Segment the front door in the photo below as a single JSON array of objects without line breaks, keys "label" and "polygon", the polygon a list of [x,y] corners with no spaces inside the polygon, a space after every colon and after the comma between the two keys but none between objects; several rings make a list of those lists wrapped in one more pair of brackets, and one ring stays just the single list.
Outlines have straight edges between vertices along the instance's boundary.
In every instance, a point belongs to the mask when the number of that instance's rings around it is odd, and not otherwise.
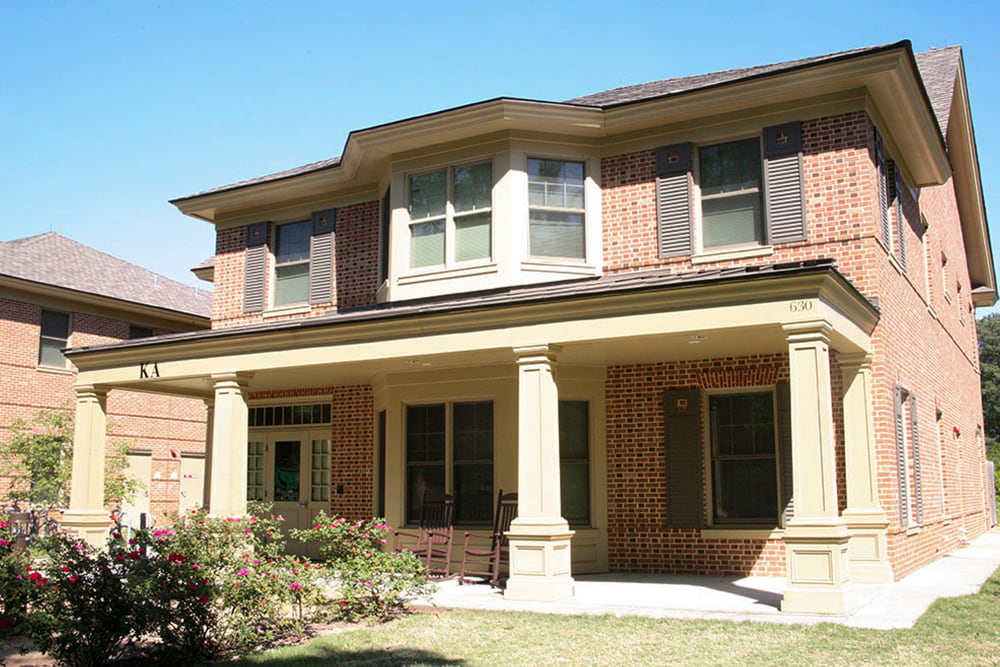
[{"label": "front door", "polygon": [[[283,526],[286,532],[296,528],[303,529],[312,525],[313,518],[322,509],[329,510],[330,496],[330,442],[328,433],[321,431],[289,431],[251,432],[248,439],[248,500],[261,500],[272,505],[274,514],[284,517]],[[314,556],[315,548],[306,548],[299,542],[288,539],[288,552],[297,554]]]}]

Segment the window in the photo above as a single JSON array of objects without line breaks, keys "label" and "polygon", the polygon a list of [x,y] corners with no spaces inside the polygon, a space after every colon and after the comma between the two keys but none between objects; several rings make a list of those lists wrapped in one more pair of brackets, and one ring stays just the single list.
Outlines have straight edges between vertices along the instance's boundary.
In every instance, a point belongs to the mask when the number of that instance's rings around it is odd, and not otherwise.
[{"label": "window", "polygon": [[154,334],[151,328],[133,325],[130,325],[129,330],[129,339],[132,340],[152,337]]},{"label": "window", "polygon": [[69,314],[46,310],[42,310],[41,317],[39,356],[39,365],[60,368],[66,368],[66,359],[61,352],[62,348],[68,347],[69,331]]},{"label": "window", "polygon": [[490,258],[492,253],[492,188],[493,178],[491,161],[476,164],[453,167],[409,176],[410,248],[410,268],[418,268],[447,265]]},{"label": "window", "polygon": [[739,394],[717,394],[709,397],[711,458],[714,518],[716,522],[751,523],[776,522],[778,513],[777,484],[776,435],[773,395],[770,391]]},{"label": "window", "polygon": [[248,408],[248,427],[294,426],[331,423],[332,407],[330,403],[287,405],[252,407]]},{"label": "window", "polygon": [[559,431],[561,499],[562,515],[569,523],[575,525],[590,524],[589,404],[585,401],[559,401]]},{"label": "window", "polygon": [[304,302],[308,300],[309,294],[310,249],[311,239],[311,221],[307,220],[276,226],[275,231],[275,245],[274,249],[275,271],[274,295],[273,302],[275,306]]},{"label": "window", "polygon": [[699,176],[701,212],[702,247],[706,249],[765,242],[763,211],[762,165],[760,138],[753,138],[703,147],[699,151]]},{"label": "window", "polygon": [[419,520],[423,497],[428,494],[451,493],[455,495],[455,520],[460,523],[475,524],[487,524],[492,520],[493,482],[493,402],[471,402],[406,407],[407,522],[415,522]]},{"label": "window", "polygon": [[527,162],[529,199],[529,247],[531,256],[578,259],[585,260],[585,224],[584,163],[549,159],[528,158]]}]

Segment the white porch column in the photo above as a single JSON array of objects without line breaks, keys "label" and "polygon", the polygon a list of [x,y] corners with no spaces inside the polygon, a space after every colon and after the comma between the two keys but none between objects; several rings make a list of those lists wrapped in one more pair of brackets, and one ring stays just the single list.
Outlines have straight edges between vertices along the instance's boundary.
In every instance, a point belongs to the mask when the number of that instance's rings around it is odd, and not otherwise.
[{"label": "white porch column", "polygon": [[850,535],[848,555],[851,581],[863,583],[890,583],[893,577],[888,555],[887,533],[888,519],[878,500],[876,472],[875,444],[871,413],[871,356],[867,354],[841,354],[839,358],[845,386],[843,406],[844,416],[847,506],[842,515]]},{"label": "white porch column", "polygon": [[849,611],[845,587],[848,580],[848,530],[838,511],[832,396],[830,375],[828,323],[820,321],[784,326],[789,348],[794,516],[787,524],[784,535],[788,584],[782,603],[782,612],[843,615]]},{"label": "white porch column", "polygon": [[205,456],[202,503],[207,506],[211,497],[212,481],[213,451],[213,447],[215,407],[214,399],[205,399],[206,413]]},{"label": "white porch column", "polygon": [[558,407],[558,393],[554,376],[556,347],[545,345],[515,348],[518,370],[518,517],[514,520],[508,533],[510,549],[510,575],[504,597],[519,600],[555,600],[573,596],[573,580],[571,574],[571,542],[573,534],[561,513]]},{"label": "white porch column", "polygon": [[91,385],[80,385],[75,387],[76,399],[70,504],[63,518],[63,526],[80,539],[96,547],[103,547],[110,522],[108,514],[104,507],[104,473],[106,449],[106,430],[107,426],[106,411],[107,389]]},{"label": "white porch column", "polygon": [[209,446],[210,457],[209,474],[211,480],[208,499],[208,508],[211,513],[222,515],[244,515],[247,510],[248,412],[246,397],[249,375],[233,373],[219,373],[211,376],[214,383],[215,397],[212,436]]}]

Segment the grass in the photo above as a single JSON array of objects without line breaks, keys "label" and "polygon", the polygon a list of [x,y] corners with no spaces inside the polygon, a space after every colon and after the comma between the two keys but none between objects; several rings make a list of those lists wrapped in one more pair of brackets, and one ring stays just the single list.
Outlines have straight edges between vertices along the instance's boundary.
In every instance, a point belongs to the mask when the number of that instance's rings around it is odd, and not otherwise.
[{"label": "grass", "polygon": [[319,637],[305,645],[280,649],[244,659],[240,664],[280,666],[353,665],[409,666],[420,665],[594,665],[806,665],[1000,665],[1000,568],[975,595],[938,600],[912,629],[885,631],[856,629],[827,623],[816,625],[784,625],[771,623],[674,620],[470,611],[445,611],[415,614],[388,624]]}]

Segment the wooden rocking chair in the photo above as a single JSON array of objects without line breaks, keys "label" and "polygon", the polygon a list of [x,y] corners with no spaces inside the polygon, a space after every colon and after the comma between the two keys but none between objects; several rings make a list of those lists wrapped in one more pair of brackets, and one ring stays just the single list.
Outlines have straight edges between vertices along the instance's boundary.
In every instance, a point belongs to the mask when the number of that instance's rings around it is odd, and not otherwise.
[{"label": "wooden rocking chair", "polygon": [[[493,587],[499,588],[501,563],[508,560],[508,540],[505,533],[509,530],[512,520],[517,516],[517,492],[505,494],[499,491],[492,532],[489,537],[465,533],[463,560],[459,579],[460,583],[488,583]],[[477,540],[483,541],[489,540],[488,549],[484,541],[483,548],[475,548],[473,543]],[[472,579],[468,577],[477,577],[482,579]]]},{"label": "wooden rocking chair", "polygon": [[[428,576],[434,578],[447,578],[450,573],[451,551],[453,536],[453,520],[455,500],[454,495],[445,494],[441,495],[425,495],[422,506],[420,522],[416,532],[394,531],[394,550],[398,552],[404,550],[412,552],[424,563]],[[414,542],[407,546],[401,545],[401,537]]]}]

